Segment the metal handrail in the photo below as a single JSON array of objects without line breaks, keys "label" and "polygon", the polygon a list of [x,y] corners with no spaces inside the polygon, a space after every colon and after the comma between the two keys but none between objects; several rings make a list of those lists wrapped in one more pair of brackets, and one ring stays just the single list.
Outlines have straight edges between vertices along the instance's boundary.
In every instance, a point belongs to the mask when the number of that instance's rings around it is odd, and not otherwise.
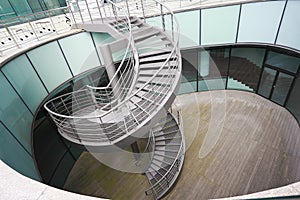
[{"label": "metal handrail", "polygon": [[[26,16],[19,16],[11,18],[0,20],[0,26],[4,27],[0,31],[0,57],[7,50],[15,48],[22,48],[22,45],[34,41],[39,41],[44,37],[50,35],[68,31],[71,29],[72,22],[68,16],[67,7],[61,7],[53,9],[25,15]],[[44,24],[45,26],[41,25]]]},{"label": "metal handrail", "polygon": [[[173,37],[173,47],[169,54],[161,66],[144,85],[129,95],[122,101],[118,102],[106,111],[102,110],[104,112],[94,112],[93,115],[76,115],[66,112],[66,109],[62,108],[64,98],[71,98],[72,94],[66,94],[55,98],[45,104],[45,108],[50,114],[58,126],[63,131],[70,132],[74,128],[63,125],[65,124],[67,119],[74,120],[85,119],[90,120],[85,124],[81,124],[83,127],[74,129],[74,137],[83,136],[84,127],[86,127],[90,125],[96,126],[96,122],[110,124],[104,128],[100,129],[106,131],[107,142],[111,143],[118,142],[125,137],[114,137],[115,132],[120,129],[125,130],[127,138],[129,132],[132,133],[142,126],[154,116],[158,109],[161,109],[171,95],[180,79],[181,65],[180,54],[178,44],[178,37]],[[145,92],[155,99],[156,102],[150,103],[145,100],[141,102],[142,110],[134,114],[129,105],[134,97],[140,93],[144,88],[150,85],[155,88],[155,91],[161,92],[162,96],[157,96],[151,91]],[[157,7],[156,5],[162,5],[155,0],[152,1],[152,7],[162,11],[162,6]],[[83,106],[93,106],[87,101],[88,97],[84,97]],[[53,106],[51,108],[50,102],[56,102],[58,109]],[[175,31],[178,32],[179,28],[177,25],[175,30],[173,26],[172,27],[173,36]],[[155,83],[155,81],[160,81],[170,85],[170,86]],[[105,136],[105,133],[99,133],[99,136]],[[174,14],[169,8],[168,13]],[[171,18],[178,24],[176,19],[173,17]],[[116,118],[118,119],[123,118],[119,122]],[[163,71],[164,68],[169,71]],[[131,124],[129,127],[125,124]],[[58,112],[60,108],[61,112]],[[125,112],[121,111],[125,109]]]},{"label": "metal handrail", "polygon": [[[96,105],[98,101],[108,101],[104,107],[101,103],[99,106],[100,109],[105,109],[121,101],[126,97],[128,89],[123,89],[129,87],[133,80],[131,76],[135,74],[135,69],[138,68],[135,56],[136,51],[134,45],[131,32],[131,26],[129,16],[123,11],[125,10],[109,0],[107,4],[103,4],[100,8],[97,0],[86,2],[88,1],[83,1],[81,6],[78,1],[72,1],[79,7],[78,10],[82,23],[84,23],[85,16],[86,14],[92,24],[95,20],[96,16],[90,15],[93,9],[99,12],[102,22],[103,20],[101,10],[106,10],[105,14],[107,18],[108,17],[115,18],[117,23],[113,25],[122,26],[123,32],[125,29],[128,33],[128,44],[123,57],[116,71],[112,77],[107,85],[103,87],[87,86],[94,98]],[[70,10],[73,17],[77,12]],[[112,15],[108,16],[107,9]],[[121,73],[121,70],[124,65],[123,73]],[[90,8],[94,5],[97,7]],[[76,26],[76,19],[74,19],[75,23]],[[69,6],[71,4],[68,0]],[[81,8],[82,5],[85,8]],[[86,7],[86,13],[84,12]]]},{"label": "metal handrail", "polygon": [[[168,183],[168,185],[171,181],[175,181],[175,180],[178,175],[178,173],[176,177],[175,175],[177,174],[172,174],[174,175],[172,179],[170,181],[167,177],[175,167],[179,173],[182,164],[185,150],[185,145],[183,131],[183,124],[182,122],[179,124],[177,119],[180,118],[182,121],[182,117],[181,112],[182,111],[178,110],[177,111],[178,116],[176,117],[172,112],[171,114],[180,128],[180,133],[182,138],[180,147],[176,156],[173,163],[172,164],[165,174],[161,177],[159,181],[158,181],[145,191],[147,195],[151,189],[157,197],[163,195],[163,192],[161,193],[157,192],[155,189],[157,186],[160,187],[161,183],[162,182],[166,180]],[[176,163],[180,161],[180,164]],[[169,185],[169,187],[170,189],[171,185]],[[162,190],[165,191],[166,191],[166,189]],[[177,166],[174,165],[179,165]]]}]

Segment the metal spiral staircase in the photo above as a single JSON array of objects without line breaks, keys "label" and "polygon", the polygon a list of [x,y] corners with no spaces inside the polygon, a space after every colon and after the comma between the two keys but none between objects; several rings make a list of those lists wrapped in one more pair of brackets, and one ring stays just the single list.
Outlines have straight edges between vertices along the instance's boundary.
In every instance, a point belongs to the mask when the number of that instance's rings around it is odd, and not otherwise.
[{"label": "metal spiral staircase", "polygon": [[[142,137],[150,135],[151,143],[148,148],[152,155],[150,164],[146,174],[150,184],[150,188],[146,190],[146,195],[152,195],[156,199],[161,198],[172,186],[179,174],[183,164],[185,149],[181,116],[179,112],[172,114],[169,109],[176,96],[180,84],[181,66],[181,57],[178,45],[178,27],[173,12],[155,0],[139,1],[125,1],[117,3],[110,2],[104,4],[97,0],[88,0],[83,1],[73,0],[68,2],[74,26],[92,32],[107,32],[116,40],[99,47],[109,79],[108,85],[104,87],[89,86],[85,89],[76,91],[53,98],[45,104],[45,108],[57,126],[60,134],[67,139],[80,145],[95,146],[107,149],[115,145],[120,146],[127,146]],[[154,18],[160,18],[161,23],[157,26],[148,25]],[[122,59],[116,60],[116,55],[122,55]]]}]

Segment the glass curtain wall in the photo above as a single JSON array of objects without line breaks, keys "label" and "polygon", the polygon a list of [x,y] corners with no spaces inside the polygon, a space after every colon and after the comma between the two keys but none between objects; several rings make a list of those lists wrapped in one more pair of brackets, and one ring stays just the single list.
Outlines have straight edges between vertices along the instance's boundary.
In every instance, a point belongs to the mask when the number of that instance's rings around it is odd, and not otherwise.
[{"label": "glass curtain wall", "polygon": [[300,97],[300,82],[298,79],[300,63],[300,55],[294,52],[274,47],[266,46],[242,45],[226,45],[228,46],[211,47],[182,50],[183,67],[182,78],[182,83],[179,92],[180,94],[201,91],[221,89],[228,89],[243,90],[256,93],[282,106],[286,107],[300,120],[300,110],[298,101]]},{"label": "glass curtain wall", "polygon": [[18,16],[23,16],[29,14],[35,13],[47,10],[61,7],[66,6],[66,4],[65,0],[2,0],[0,6],[0,20],[2,20],[12,18]]}]

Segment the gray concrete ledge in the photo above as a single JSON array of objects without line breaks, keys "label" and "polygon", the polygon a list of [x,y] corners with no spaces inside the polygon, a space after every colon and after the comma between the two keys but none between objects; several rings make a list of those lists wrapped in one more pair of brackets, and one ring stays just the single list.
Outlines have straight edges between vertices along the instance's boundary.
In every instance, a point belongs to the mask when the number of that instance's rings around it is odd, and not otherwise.
[{"label": "gray concrete ledge", "polygon": [[91,197],[77,194],[61,190],[44,184],[26,177],[20,174],[6,165],[1,159],[0,161],[0,200],[98,200],[102,198]]}]

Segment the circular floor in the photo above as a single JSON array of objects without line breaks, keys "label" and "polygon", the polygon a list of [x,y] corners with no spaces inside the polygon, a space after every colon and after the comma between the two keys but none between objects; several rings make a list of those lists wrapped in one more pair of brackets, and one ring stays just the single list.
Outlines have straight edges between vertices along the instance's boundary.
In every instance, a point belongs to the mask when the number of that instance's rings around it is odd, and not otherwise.
[{"label": "circular floor", "polygon": [[[187,151],[182,172],[176,184],[168,195],[163,199],[204,199],[233,196],[251,193],[278,187],[292,183],[300,180],[300,132],[299,125],[291,114],[285,109],[253,93],[238,91],[220,91],[222,90],[179,95],[174,103],[182,110]],[[145,176],[138,174],[129,174],[111,169],[101,164],[88,153],[84,152],[74,166],[65,185],[65,189],[89,195],[117,199],[152,199],[145,196],[144,192],[149,186]]]}]

